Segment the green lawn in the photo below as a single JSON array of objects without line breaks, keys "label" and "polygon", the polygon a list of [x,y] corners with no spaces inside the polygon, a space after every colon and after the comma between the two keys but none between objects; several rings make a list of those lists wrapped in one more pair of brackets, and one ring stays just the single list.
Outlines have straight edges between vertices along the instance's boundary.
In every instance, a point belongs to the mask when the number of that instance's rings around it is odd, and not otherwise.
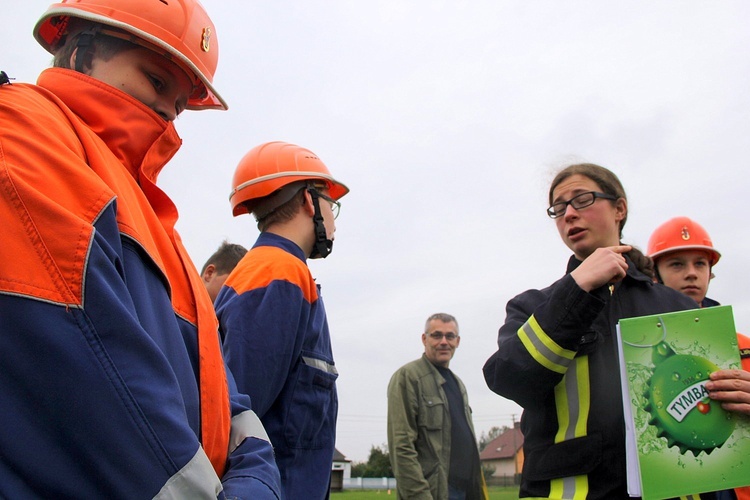
[{"label": "green lawn", "polygon": [[[331,494],[332,500],[388,500],[396,498],[395,491],[391,490],[390,495],[387,490],[348,490],[341,492],[335,492]],[[490,500],[518,500],[518,487],[490,487],[489,492],[489,496]]]}]

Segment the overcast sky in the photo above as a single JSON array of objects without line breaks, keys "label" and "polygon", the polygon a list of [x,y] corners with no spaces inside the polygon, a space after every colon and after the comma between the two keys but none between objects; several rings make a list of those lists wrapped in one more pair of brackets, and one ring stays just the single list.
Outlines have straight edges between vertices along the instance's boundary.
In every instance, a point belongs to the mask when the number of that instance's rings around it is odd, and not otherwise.
[{"label": "overcast sky", "polygon": [[[467,383],[477,434],[520,418],[521,408],[487,390],[480,368],[495,349],[506,302],[526,289],[545,287],[563,275],[569,254],[545,213],[547,188],[555,170],[576,161],[600,163],[617,173],[627,190],[630,210],[623,240],[644,248],[653,229],[668,218],[684,214],[705,225],[722,254],[709,296],[733,306],[738,331],[750,332],[748,200],[750,139],[750,3],[743,1],[407,1],[270,1],[204,0],[216,26],[221,55],[214,85],[230,105],[229,111],[186,112],[175,123],[185,145],[160,177],[160,186],[174,198],[182,215],[178,228],[198,268],[225,238],[250,247],[258,234],[251,216],[232,218],[228,199],[234,167],[247,150],[265,141],[284,140],[312,149],[351,191],[343,200],[333,255],[310,264],[325,297],[339,373],[338,449],[352,461],[366,460],[371,446],[386,443],[386,386],[393,371],[423,352],[420,336],[427,315],[446,311],[458,317],[463,340],[450,367]],[[28,0],[3,10],[4,41],[0,68],[20,82],[33,82],[51,58],[32,38],[31,28],[50,2]]]}]

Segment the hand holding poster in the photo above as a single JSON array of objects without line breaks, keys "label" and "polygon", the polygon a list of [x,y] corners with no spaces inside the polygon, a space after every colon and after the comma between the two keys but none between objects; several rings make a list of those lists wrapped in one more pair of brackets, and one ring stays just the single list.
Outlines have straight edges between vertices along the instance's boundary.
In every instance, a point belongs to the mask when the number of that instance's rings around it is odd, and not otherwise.
[{"label": "hand holding poster", "polygon": [[667,498],[750,485],[750,419],[724,410],[718,402],[710,400],[705,386],[710,373],[719,369],[741,367],[731,306],[717,307],[620,320],[618,327],[628,459],[628,492],[634,496],[642,495],[644,500]]}]

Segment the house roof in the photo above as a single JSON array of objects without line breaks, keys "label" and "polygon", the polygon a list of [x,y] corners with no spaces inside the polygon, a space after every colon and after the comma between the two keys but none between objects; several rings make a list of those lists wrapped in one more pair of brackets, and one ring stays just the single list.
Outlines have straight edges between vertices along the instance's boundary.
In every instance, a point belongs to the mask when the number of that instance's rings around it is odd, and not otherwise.
[{"label": "house roof", "polygon": [[492,441],[490,441],[480,454],[480,460],[486,460],[512,458],[523,445],[524,439],[521,430],[517,427],[508,429]]},{"label": "house roof", "polygon": [[334,448],[333,461],[336,462],[350,462],[338,449]]}]

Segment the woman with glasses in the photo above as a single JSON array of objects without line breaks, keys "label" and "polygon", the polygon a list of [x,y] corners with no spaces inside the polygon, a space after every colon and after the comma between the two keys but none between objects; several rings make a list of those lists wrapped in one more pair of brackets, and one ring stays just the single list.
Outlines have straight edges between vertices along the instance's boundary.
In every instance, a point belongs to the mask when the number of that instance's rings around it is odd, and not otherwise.
[{"label": "woman with glasses", "polygon": [[653,282],[653,266],[640,251],[621,242],[622,230],[629,214],[625,190],[614,173],[595,164],[577,164],[566,167],[556,175],[550,187],[548,214],[554,221],[563,243],[573,252],[563,277],[546,288],[523,292],[508,303],[506,322],[499,330],[498,350],[484,365],[485,380],[491,390],[523,406],[524,460],[520,496],[546,498],[626,499],[625,435],[615,331],[618,319],[694,308],[696,304],[681,294]]}]

